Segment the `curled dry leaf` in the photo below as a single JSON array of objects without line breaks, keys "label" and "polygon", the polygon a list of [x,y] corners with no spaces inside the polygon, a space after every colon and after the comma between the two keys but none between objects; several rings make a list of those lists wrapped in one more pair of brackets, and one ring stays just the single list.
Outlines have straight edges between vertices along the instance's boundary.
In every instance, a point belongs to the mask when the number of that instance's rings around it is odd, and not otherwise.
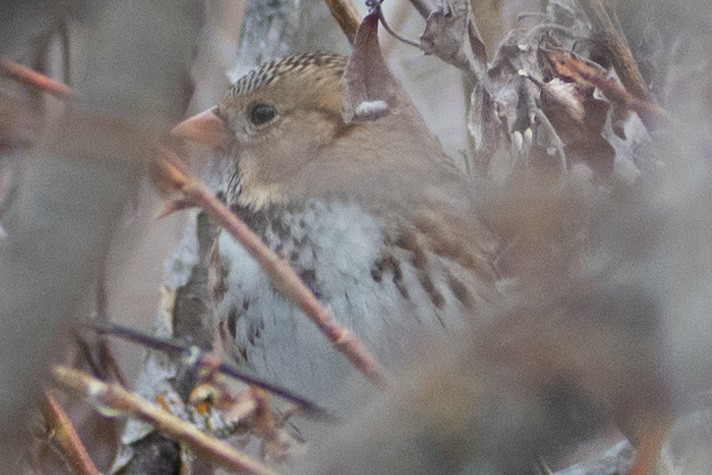
[{"label": "curled dry leaf", "polygon": [[597,87],[604,93],[609,100],[619,103],[637,112],[646,123],[646,125],[654,125],[670,120],[669,114],[664,110],[649,100],[641,99],[630,93],[621,85],[607,76],[604,69],[591,61],[587,61],[572,53],[554,50],[547,52],[547,57],[554,70],[559,76],[575,82],[583,87]]},{"label": "curled dry leaf", "polygon": [[480,175],[486,175],[492,157],[500,146],[501,136],[501,131],[493,100],[482,84],[477,83],[474,87],[470,97],[467,119],[467,128],[474,146],[474,154],[472,162],[476,173]]},{"label": "curled dry leaf", "polygon": [[466,0],[444,0],[441,5],[430,14],[427,19],[425,32],[420,36],[421,48],[426,54],[435,54],[444,61],[454,65],[469,74],[476,80],[482,80],[487,68],[487,57],[484,45],[472,17],[470,2]]},{"label": "curled dry leaf", "polygon": [[[342,114],[346,123],[356,120],[370,120],[384,115],[397,106],[399,92],[401,87],[388,69],[381,53],[378,38],[378,14],[374,12],[366,16],[359,27],[354,43],[354,47],[342,79],[342,88],[344,95],[344,102]],[[359,111],[365,110],[363,104],[376,103],[385,104],[385,110],[373,118],[371,114],[359,115]]]}]

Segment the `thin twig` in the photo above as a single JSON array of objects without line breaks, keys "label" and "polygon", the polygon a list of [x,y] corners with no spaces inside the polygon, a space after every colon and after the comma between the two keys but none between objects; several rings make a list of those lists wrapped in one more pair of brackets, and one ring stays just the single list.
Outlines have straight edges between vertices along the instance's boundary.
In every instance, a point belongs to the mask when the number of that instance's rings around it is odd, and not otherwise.
[{"label": "thin twig", "polygon": [[653,415],[658,421],[654,424],[644,433],[642,441],[636,445],[636,454],[633,464],[625,475],[646,475],[654,472],[654,468],[658,461],[666,437],[672,425],[671,421],[657,415]]},{"label": "thin twig", "polygon": [[404,43],[415,47],[420,49],[420,44],[413,41],[407,39],[403,37],[394,31],[390,26],[386,20],[381,5],[382,0],[367,0],[366,4],[370,12],[377,12],[379,20],[384,29],[394,38]]},{"label": "thin twig", "polygon": [[[638,99],[649,103],[652,101],[652,97],[629,46],[628,41],[611,18],[601,0],[579,0],[593,26],[595,34],[599,35],[610,52],[613,65],[626,90]],[[650,117],[640,116],[646,126],[651,127]]]},{"label": "thin twig", "polygon": [[279,461],[283,461],[287,452],[280,442],[280,438],[275,419],[275,413],[272,407],[269,395],[264,391],[258,388],[252,388],[251,393],[252,398],[256,405],[253,415],[252,428],[255,433],[264,440],[266,452]]},{"label": "thin twig", "polygon": [[668,112],[653,102],[641,99],[630,92],[626,89],[607,77],[600,71],[594,67],[580,60],[572,54],[555,50],[551,50],[546,52],[548,58],[557,75],[577,81],[587,83],[600,89],[609,100],[621,103],[638,114],[647,126],[657,127],[662,123],[670,121],[672,117]]},{"label": "thin twig", "polygon": [[196,346],[189,346],[170,340],[152,336],[131,328],[111,323],[101,324],[92,322],[88,326],[95,331],[101,334],[107,334],[121,338],[154,350],[190,358],[190,362],[196,366],[217,371],[222,374],[244,382],[249,385],[259,387],[298,406],[302,412],[315,418],[332,421],[337,419],[320,406],[297,395],[286,389],[264,381],[241,371],[233,365],[220,361],[219,359]]},{"label": "thin twig", "polygon": [[0,60],[0,69],[5,74],[12,78],[17,80],[22,83],[39,89],[60,98],[66,98],[72,95],[72,90],[66,85],[34,70],[26,66],[6,60]]},{"label": "thin twig", "polygon": [[69,418],[59,403],[49,392],[45,391],[41,408],[48,427],[62,450],[73,472],[80,475],[99,475],[100,473],[94,464],[79,437]]},{"label": "thin twig", "polygon": [[55,380],[62,387],[76,391],[90,399],[95,406],[103,411],[107,409],[135,417],[152,425],[161,432],[183,443],[200,456],[229,470],[264,475],[276,475],[267,466],[235,450],[229,445],[206,434],[191,424],[163,410],[157,406],[116,384],[107,384],[75,369],[63,366],[54,366],[52,373]]},{"label": "thin twig", "polygon": [[350,43],[353,45],[357,30],[361,22],[361,17],[352,1],[353,0],[325,0],[327,6],[341,28]]},{"label": "thin twig", "polygon": [[226,205],[216,198],[210,189],[193,176],[180,158],[167,148],[162,147],[158,149],[161,155],[157,164],[164,174],[164,178],[183,194],[185,198],[198,205],[215,218],[243,247],[260,265],[270,278],[273,285],[303,311],[333,345],[340,352],[370,381],[379,388],[386,384],[386,374],[384,369],[367,349],[352,333],[340,326],[331,314],[314,295],[292,268],[287,261],[278,256],[234,213]]}]

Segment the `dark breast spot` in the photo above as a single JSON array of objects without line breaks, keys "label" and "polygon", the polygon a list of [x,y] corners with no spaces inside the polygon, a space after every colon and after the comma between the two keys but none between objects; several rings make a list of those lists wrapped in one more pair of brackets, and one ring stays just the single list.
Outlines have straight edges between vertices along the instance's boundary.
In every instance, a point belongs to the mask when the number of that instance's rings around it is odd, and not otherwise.
[{"label": "dark breast spot", "polygon": [[216,239],[210,252],[209,256],[209,260],[207,268],[208,287],[211,297],[215,303],[220,303],[223,299],[227,291],[227,277],[229,270],[228,266],[220,256],[217,239]]},{"label": "dark breast spot", "polygon": [[261,326],[258,322],[253,320],[254,321],[250,321],[248,330],[247,334],[248,342],[254,346],[256,341],[260,339],[261,335]]},{"label": "dark breast spot", "polygon": [[371,277],[375,282],[380,283],[388,272],[392,273],[392,281],[396,286],[403,298],[408,299],[409,295],[407,289],[403,283],[403,273],[399,261],[391,255],[387,255],[374,262],[371,268]]},{"label": "dark breast spot", "polygon": [[[232,338],[235,339],[236,337],[236,327],[239,316],[236,308],[234,306],[230,308],[227,319],[227,329]],[[243,305],[244,307],[244,302]]]},{"label": "dark breast spot", "polygon": [[447,274],[447,284],[449,288],[455,297],[466,309],[470,310],[474,310],[475,306],[474,300],[472,296],[465,285],[458,279],[449,272]]},{"label": "dark breast spot", "polygon": [[291,237],[291,231],[289,227],[280,216],[272,218],[270,222],[272,231],[280,240],[285,241]]},{"label": "dark breast spot", "polygon": [[436,288],[428,272],[425,271],[421,271],[417,274],[422,287],[428,295],[432,302],[438,309],[442,309],[445,303],[445,300],[443,296]]}]

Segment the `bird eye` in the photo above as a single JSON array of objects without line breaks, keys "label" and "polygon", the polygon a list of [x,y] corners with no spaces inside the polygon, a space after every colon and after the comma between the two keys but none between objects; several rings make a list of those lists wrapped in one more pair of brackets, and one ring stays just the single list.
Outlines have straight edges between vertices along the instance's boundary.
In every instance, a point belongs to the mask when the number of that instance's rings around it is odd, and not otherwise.
[{"label": "bird eye", "polygon": [[261,103],[258,103],[251,106],[249,113],[250,119],[254,125],[262,125],[272,120],[275,116],[277,112],[275,107],[273,105]]}]

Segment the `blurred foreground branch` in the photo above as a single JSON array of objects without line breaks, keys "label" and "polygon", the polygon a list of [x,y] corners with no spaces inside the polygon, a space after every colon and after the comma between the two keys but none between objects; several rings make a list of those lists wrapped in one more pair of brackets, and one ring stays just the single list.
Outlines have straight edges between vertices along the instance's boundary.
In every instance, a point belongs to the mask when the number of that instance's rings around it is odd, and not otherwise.
[{"label": "blurred foreground branch", "polygon": [[273,475],[272,471],[262,464],[250,458],[239,453],[227,444],[207,435],[192,425],[115,384],[106,384],[79,371],[66,367],[58,366],[53,369],[54,380],[61,386],[78,392],[86,397],[91,399],[96,406],[101,409],[133,416],[150,423],[163,432],[172,436],[186,444],[198,454],[230,470],[247,472],[252,474]]},{"label": "blurred foreground branch", "polygon": [[151,1],[95,2],[87,9],[86,18],[91,30],[92,46],[85,51],[86,70],[75,85],[81,93],[58,120],[52,133],[42,139],[40,146],[27,157],[21,186],[4,222],[9,236],[0,248],[0,353],[3,363],[0,373],[0,457],[15,459],[26,438],[18,429],[39,396],[39,377],[53,342],[79,310],[96,278],[99,263],[106,250],[118,217],[144,171],[153,132],[145,129],[164,130],[172,119],[181,113],[188,84],[185,79],[197,27],[195,8],[192,2]]}]

